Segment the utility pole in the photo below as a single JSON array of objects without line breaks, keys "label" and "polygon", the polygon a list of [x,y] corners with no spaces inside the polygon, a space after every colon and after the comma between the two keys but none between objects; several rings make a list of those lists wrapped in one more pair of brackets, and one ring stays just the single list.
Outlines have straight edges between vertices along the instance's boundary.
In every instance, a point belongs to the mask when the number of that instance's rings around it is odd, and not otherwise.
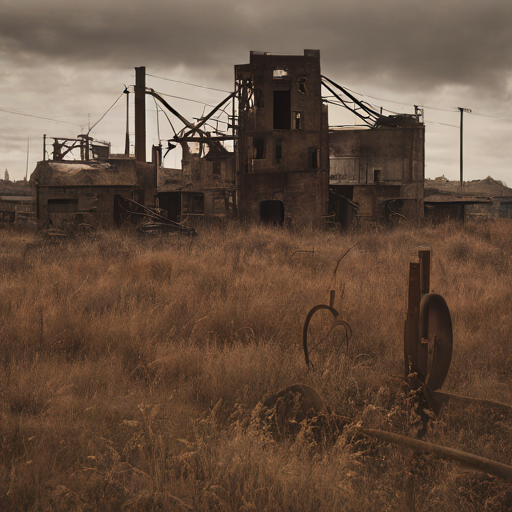
[{"label": "utility pole", "polygon": [[460,112],[460,182],[461,196],[463,193],[463,112],[470,113],[473,111],[471,109],[458,107],[458,108]]},{"label": "utility pole", "polygon": [[129,91],[127,86],[125,86],[124,94],[126,94],[127,101],[126,108],[126,128],[125,149],[125,156],[129,158],[130,150],[130,145],[129,124]]},{"label": "utility pole", "polygon": [[28,137],[27,142],[27,155],[26,170],[25,181],[27,181],[28,175],[29,157],[30,144],[30,140]]}]

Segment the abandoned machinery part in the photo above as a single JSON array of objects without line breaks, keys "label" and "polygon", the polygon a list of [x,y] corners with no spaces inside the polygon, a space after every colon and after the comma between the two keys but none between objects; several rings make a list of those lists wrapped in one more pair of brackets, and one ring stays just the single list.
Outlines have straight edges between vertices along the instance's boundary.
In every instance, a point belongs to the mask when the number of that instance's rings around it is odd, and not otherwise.
[{"label": "abandoned machinery part", "polygon": [[436,415],[440,414],[442,406],[451,400],[466,404],[477,404],[488,407],[492,407],[512,414],[512,406],[504,403],[457,395],[440,391],[448,373],[451,362],[453,349],[453,334],[451,316],[447,303],[441,295],[430,293],[431,249],[419,249],[418,254],[419,262],[410,262],[408,308],[404,331],[404,342],[405,376],[412,389],[421,389],[431,409]]},{"label": "abandoned machinery part", "polygon": [[325,438],[325,434],[339,436],[345,428],[355,427],[355,433],[384,442],[392,444],[418,452],[428,453],[445,460],[461,463],[475,470],[487,473],[508,481],[512,482],[512,466],[508,465],[483,457],[456,449],[424,441],[407,436],[381,430],[364,428],[359,425],[354,425],[346,418],[337,414],[329,408],[325,400],[318,391],[309,386],[301,384],[295,384],[270,395],[266,395],[255,408],[252,413],[251,424],[256,427],[264,428],[277,439],[297,436],[305,422],[319,440]]},{"label": "abandoned machinery part", "polygon": [[[407,315],[404,332],[405,377],[411,388],[422,394],[425,402],[436,415],[440,414],[442,405],[451,400],[467,405],[472,404],[499,409],[503,413],[512,414],[512,406],[498,402],[461,396],[439,391],[447,376],[452,358],[453,346],[453,333],[451,317],[447,303],[441,295],[430,292],[431,249],[420,249],[418,253],[419,262],[411,262],[409,276],[409,290]],[[366,436],[421,452],[427,452],[444,459],[455,461],[512,482],[512,466],[459,450],[419,440],[411,437],[380,430],[368,429],[357,426],[358,432]],[[285,421],[282,416],[287,413],[293,424],[320,415],[328,417],[331,413],[324,400],[316,390],[302,385],[293,385],[266,399],[263,406],[275,408],[275,416],[280,418],[281,428]],[[303,347],[306,365],[313,367],[310,358],[311,352],[329,336],[336,327],[343,327],[346,331],[347,341],[352,332],[350,325],[341,319],[338,311],[333,307],[335,292],[331,289],[329,305],[321,304],[313,307],[307,314],[303,329]],[[309,349],[310,324],[315,315],[322,311],[327,311],[333,317],[323,336]],[[294,406],[281,404],[286,398]],[[276,404],[280,404],[279,411]]]},{"label": "abandoned machinery part", "polygon": [[[343,328],[345,333],[346,346],[348,351],[348,344],[352,334],[352,329],[349,323],[341,319],[339,312],[333,307],[335,295],[335,291],[331,289],[330,296],[330,305],[320,304],[315,306],[308,312],[303,328],[303,348],[306,365],[314,367],[310,359],[310,354],[326,341],[338,328]],[[315,316],[319,317],[322,311],[327,311],[331,314],[332,318],[331,322],[326,322],[325,318],[319,318],[319,322],[322,324],[320,329],[318,329],[316,333],[312,333],[312,321]],[[314,344],[311,348],[309,345],[309,339],[313,338]]]},{"label": "abandoned machinery part", "polygon": [[193,228],[166,218],[158,213],[154,208],[150,208],[137,202],[132,199],[122,196],[122,199],[132,208],[130,209],[120,204],[120,206],[126,213],[143,217],[151,221],[151,225],[146,226],[149,229],[156,229],[160,228],[163,230],[178,232],[184,234],[195,235],[196,233],[195,229]]}]

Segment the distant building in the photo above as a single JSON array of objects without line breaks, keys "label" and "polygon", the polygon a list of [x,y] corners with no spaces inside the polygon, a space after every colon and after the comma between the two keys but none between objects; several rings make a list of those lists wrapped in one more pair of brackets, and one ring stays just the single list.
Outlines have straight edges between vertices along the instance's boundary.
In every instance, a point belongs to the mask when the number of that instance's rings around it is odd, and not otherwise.
[{"label": "distant building", "polygon": [[[94,142],[88,135],[81,135],[76,139],[54,139],[52,160],[39,163],[31,178],[37,193],[37,214],[40,225],[50,222],[59,228],[78,221],[105,227],[123,225],[127,210],[123,197],[149,206],[158,200],[158,206],[171,222],[193,222],[197,220],[235,218],[278,225],[337,223],[344,227],[403,219],[416,222],[423,218],[424,145],[425,128],[418,115],[385,116],[358,102],[373,121],[366,127],[329,129],[327,99],[322,97],[322,86],[337,88],[333,95],[350,93],[320,74],[320,50],[304,50],[304,55],[282,55],[251,51],[249,64],[235,65],[235,91],[209,113],[193,124],[184,118],[157,93],[145,85],[145,67],[136,68],[135,103],[135,159],[128,154],[112,158],[109,143]],[[181,169],[162,168],[162,147],[153,147],[152,163],[146,163],[146,97],[149,93],[186,126],[169,141],[168,151],[180,144],[182,151]],[[228,116],[226,131],[207,124],[220,109]],[[222,106],[233,99],[232,113],[228,114]],[[71,153],[80,150],[80,158],[72,160]],[[340,99],[340,104],[347,108],[348,103]]]},{"label": "distant building", "polygon": [[[99,228],[121,227],[131,215],[127,211],[126,199],[145,204],[152,204],[156,191],[156,164],[136,162],[134,158],[109,158],[108,151],[102,150],[100,159],[97,153],[90,154],[77,139],[83,160],[65,160],[61,146],[55,159],[39,162],[30,179],[36,193],[36,210],[39,227],[50,226],[62,229],[72,228],[84,223]],[[69,151],[65,156],[72,155]]]}]

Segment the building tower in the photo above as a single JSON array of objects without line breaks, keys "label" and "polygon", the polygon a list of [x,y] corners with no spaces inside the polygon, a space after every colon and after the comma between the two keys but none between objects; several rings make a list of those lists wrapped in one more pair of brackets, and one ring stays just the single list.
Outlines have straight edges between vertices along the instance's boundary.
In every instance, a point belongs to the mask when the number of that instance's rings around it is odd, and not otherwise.
[{"label": "building tower", "polygon": [[236,150],[238,181],[238,207],[241,219],[259,220],[265,223],[320,224],[327,211],[329,176],[329,156],[327,107],[322,104],[321,91],[320,54],[319,50],[305,50],[303,56],[279,55],[251,51],[249,64],[235,66],[235,85],[238,98],[238,132]]}]

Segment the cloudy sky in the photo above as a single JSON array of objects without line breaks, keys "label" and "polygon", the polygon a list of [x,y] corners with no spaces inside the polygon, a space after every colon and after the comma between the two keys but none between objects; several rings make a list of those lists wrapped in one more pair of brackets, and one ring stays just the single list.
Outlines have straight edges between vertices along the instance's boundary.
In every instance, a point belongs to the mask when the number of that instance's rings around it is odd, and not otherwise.
[{"label": "cloudy sky", "polygon": [[[234,0],[88,0],[0,0],[0,176],[8,168],[11,179],[23,179],[27,169],[27,149],[29,145],[28,174],[42,158],[43,135],[72,138],[97,122],[122,93],[125,85],[134,85],[134,66],[147,66],[147,85],[172,97],[166,99],[187,118],[200,117],[207,104],[217,104],[227,93],[177,83],[186,82],[228,91],[233,90],[233,65],[249,62],[249,50],[301,54],[305,48],[320,49],[323,74],[360,95],[362,99],[395,112],[414,113],[414,104],[425,106],[426,138],[426,177],[444,176],[454,180],[459,178],[459,106],[473,110],[464,116],[464,168],[466,180],[493,177],[512,184],[512,2],[508,0],[260,0],[253,2]],[[112,142],[114,152],[124,152],[125,101],[123,96],[91,133],[95,138]],[[155,104],[148,98],[148,143],[158,143]],[[334,106],[330,107],[330,125],[355,123],[355,117]],[[173,132],[161,114],[160,139],[170,138]],[[170,153],[165,163],[169,167],[179,165],[179,155]]]}]

